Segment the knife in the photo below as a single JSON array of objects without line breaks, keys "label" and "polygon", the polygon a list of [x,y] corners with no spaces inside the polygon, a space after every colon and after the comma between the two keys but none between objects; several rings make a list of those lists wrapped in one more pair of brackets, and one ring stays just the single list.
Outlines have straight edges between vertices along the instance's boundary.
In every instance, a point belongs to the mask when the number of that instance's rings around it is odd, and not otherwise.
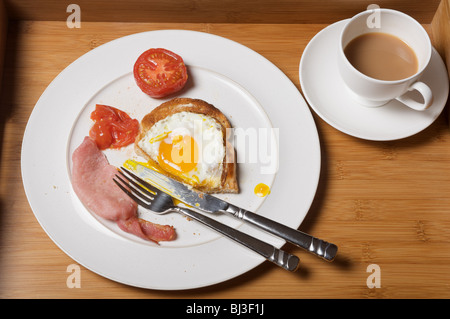
[{"label": "knife", "polygon": [[144,179],[157,188],[186,204],[205,212],[212,213],[223,212],[250,223],[266,231],[300,247],[328,261],[332,261],[335,257],[338,249],[336,245],[314,237],[310,235],[244,209],[206,193],[198,191],[186,185],[166,176],[133,160],[127,160],[124,165],[128,169],[132,170],[135,174]]}]

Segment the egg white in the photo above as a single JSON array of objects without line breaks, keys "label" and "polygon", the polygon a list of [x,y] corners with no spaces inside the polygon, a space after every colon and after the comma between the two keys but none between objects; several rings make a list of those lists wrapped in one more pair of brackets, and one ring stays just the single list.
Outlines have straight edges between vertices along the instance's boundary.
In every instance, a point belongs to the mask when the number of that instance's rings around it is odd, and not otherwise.
[{"label": "egg white", "polygon": [[223,162],[225,154],[224,139],[222,130],[220,125],[214,118],[201,114],[186,112],[180,112],[169,116],[155,123],[142,139],[138,143],[139,147],[145,151],[154,161],[158,163],[159,148],[162,140],[167,139],[166,142],[170,143],[176,136],[190,136],[197,142],[199,155],[197,166],[192,170],[179,176],[191,184],[194,180],[200,186],[207,186],[213,188],[220,186],[223,167]]}]

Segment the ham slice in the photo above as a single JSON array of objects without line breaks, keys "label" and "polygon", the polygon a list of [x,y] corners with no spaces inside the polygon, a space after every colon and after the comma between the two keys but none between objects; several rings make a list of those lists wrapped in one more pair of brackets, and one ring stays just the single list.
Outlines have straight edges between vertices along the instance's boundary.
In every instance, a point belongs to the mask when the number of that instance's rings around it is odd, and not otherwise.
[{"label": "ham slice", "polygon": [[157,224],[138,218],[131,218],[126,220],[118,220],[117,223],[120,228],[121,229],[126,232],[132,233],[137,236],[144,239],[151,240],[156,242],[161,241],[169,241],[175,239],[176,235],[173,226],[161,225]]},{"label": "ham slice", "polygon": [[117,222],[118,226],[124,231],[131,233],[141,238],[156,242],[173,240],[176,236],[173,226],[155,224],[137,217],[137,204],[128,196],[113,182],[113,178],[117,171],[116,167],[110,165],[106,157],[99,149],[94,141],[89,137],[85,137],[83,141],[77,149],[73,152],[72,157],[73,166],[72,171],[72,184],[75,192],[81,201],[90,211],[103,218]]}]

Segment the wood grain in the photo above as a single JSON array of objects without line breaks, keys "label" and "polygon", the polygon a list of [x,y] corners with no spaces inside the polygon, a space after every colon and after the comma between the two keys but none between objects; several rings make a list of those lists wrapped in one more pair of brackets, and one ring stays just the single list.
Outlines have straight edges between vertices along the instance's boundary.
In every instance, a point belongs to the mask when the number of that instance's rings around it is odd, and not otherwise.
[{"label": "wood grain", "polygon": [[450,75],[450,36],[449,38],[450,30],[450,0],[442,0],[434,16],[431,24],[432,28],[432,34],[434,41],[435,46],[437,50],[445,60]]},{"label": "wood grain", "polygon": [[1,85],[1,80],[4,63],[4,59],[5,49],[7,34],[8,23],[9,19],[3,1],[0,1],[0,87]]},{"label": "wood grain", "polygon": [[371,4],[375,3],[381,7],[401,10],[417,19],[422,23],[430,24],[439,4],[439,0],[422,1],[418,0],[380,0],[375,2],[370,0],[339,1],[331,0],[316,1],[312,0],[265,0],[261,1],[219,0],[127,0],[83,0],[71,1],[49,0],[5,0],[10,17],[16,20],[51,21],[65,21],[69,15],[66,11],[67,6],[72,3],[80,5],[82,16],[82,21],[117,22],[160,22],[193,23],[287,23],[329,23],[350,17],[358,12],[363,11]]},{"label": "wood grain", "polygon": [[[209,287],[185,291],[159,291],[134,288],[111,281],[81,267],[81,288],[67,288],[66,281],[68,277],[67,267],[75,262],[56,246],[40,226],[29,207],[22,185],[20,170],[21,142],[28,118],[36,102],[49,83],[72,61],[101,44],[132,33],[161,29],[186,29],[213,33],[239,42],[262,54],[280,68],[299,89],[298,68],[301,55],[306,45],[327,24],[142,23],[83,22],[81,29],[68,29],[64,21],[15,21],[9,26],[0,114],[1,153],[0,158],[0,298],[293,298],[450,298],[450,288],[450,130],[445,116],[440,116],[429,128],[412,137],[393,142],[373,142],[356,139],[334,129],[313,113],[321,140],[322,158],[322,170],[318,190],[312,206],[300,229],[337,244],[340,249],[337,259],[332,263],[328,263],[286,244],[287,251],[300,255],[302,266],[298,273],[292,274],[266,263],[234,279]],[[367,268],[372,263],[381,267],[381,288],[369,289],[366,284]],[[22,4],[26,2],[10,1],[9,3]]]}]

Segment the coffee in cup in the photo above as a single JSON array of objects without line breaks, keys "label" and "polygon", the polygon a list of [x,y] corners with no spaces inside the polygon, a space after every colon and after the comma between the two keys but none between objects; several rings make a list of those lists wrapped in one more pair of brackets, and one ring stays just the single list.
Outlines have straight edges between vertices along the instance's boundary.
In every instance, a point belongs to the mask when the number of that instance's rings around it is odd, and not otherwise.
[{"label": "coffee in cup", "polygon": [[352,65],[360,72],[368,76],[379,80],[392,81],[400,80],[414,75],[418,70],[418,60],[412,48],[406,43],[396,36],[387,33],[377,32],[372,32],[361,35],[350,41],[344,49],[345,56]]},{"label": "coffee in cup", "polygon": [[[363,12],[350,19],[342,32],[339,45],[338,60],[338,66],[342,78],[352,94],[359,103],[366,106],[381,106],[395,99],[416,110],[424,110],[430,106],[432,101],[432,93],[429,87],[424,83],[419,81],[421,75],[430,62],[432,47],[427,33],[417,21],[405,14],[398,11],[387,9],[377,9],[380,19],[379,25],[375,27],[367,22],[374,10]],[[412,98],[407,92],[417,90],[422,96],[423,101],[418,101]]]}]

